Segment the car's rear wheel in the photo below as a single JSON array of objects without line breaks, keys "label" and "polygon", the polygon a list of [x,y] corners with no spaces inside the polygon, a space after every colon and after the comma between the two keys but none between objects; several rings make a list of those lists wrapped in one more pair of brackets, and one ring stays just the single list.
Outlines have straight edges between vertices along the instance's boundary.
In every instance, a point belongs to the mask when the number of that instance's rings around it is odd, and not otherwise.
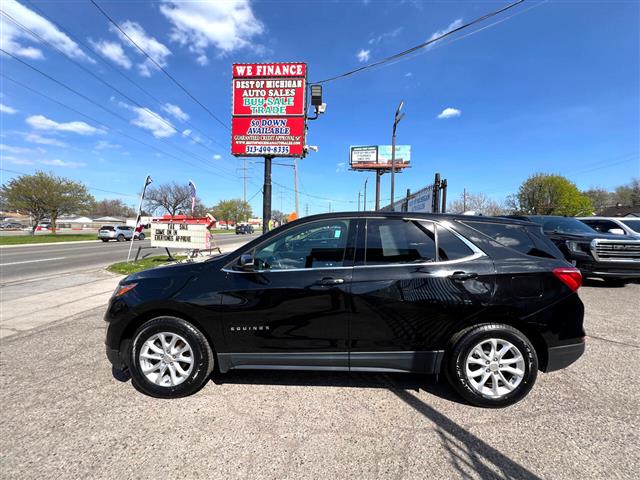
[{"label": "car's rear wheel", "polygon": [[537,377],[538,367],[537,355],[531,343],[524,334],[512,327],[500,324],[485,324],[474,327],[463,332],[455,338],[455,342],[446,359],[445,370],[447,378],[455,390],[470,403],[484,407],[503,407],[516,403],[527,395],[533,386]]},{"label": "car's rear wheel", "polygon": [[125,241],[125,238],[123,234],[119,234],[116,238],[118,242],[122,242]]},{"label": "car's rear wheel", "polygon": [[191,395],[200,389],[208,379],[214,367],[214,358],[211,347],[203,334],[189,322],[176,317],[162,316],[148,321],[139,328],[134,337],[129,358],[129,366],[134,386],[145,394],[160,398],[176,398]]},{"label": "car's rear wheel", "polygon": [[100,239],[104,242],[108,242],[110,240],[106,239]]}]

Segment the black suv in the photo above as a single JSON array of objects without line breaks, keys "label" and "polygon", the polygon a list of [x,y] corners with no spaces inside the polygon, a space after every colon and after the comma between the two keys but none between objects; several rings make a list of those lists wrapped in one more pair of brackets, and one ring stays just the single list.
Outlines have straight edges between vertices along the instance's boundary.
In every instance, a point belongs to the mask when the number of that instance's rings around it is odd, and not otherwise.
[{"label": "black suv", "polygon": [[551,216],[519,216],[511,217],[535,222],[542,226],[543,231],[558,247],[564,254],[566,259],[581,270],[584,277],[602,278],[614,284],[623,284],[626,280],[640,279],[640,240],[625,238],[615,234],[603,233],[595,230],[578,219],[573,217]]},{"label": "black suv", "polygon": [[251,225],[247,224],[245,225],[237,225],[235,229],[235,233],[238,234],[253,234],[254,232],[254,227]]},{"label": "black suv", "polygon": [[232,253],[198,263],[177,264],[136,273],[122,280],[111,298],[105,318],[108,323],[106,342],[108,357],[115,369],[129,369],[135,387],[150,395],[163,398],[189,395],[202,387],[215,367],[222,373],[235,369],[298,369],[339,371],[444,373],[453,387],[468,401],[480,406],[497,407],[509,405],[523,398],[533,386],[539,369],[547,372],[563,368],[575,361],[584,351],[583,305],[576,292],[582,282],[579,270],[572,268],[536,224],[515,220],[465,216],[362,212],[318,215],[294,221],[252,241]]}]

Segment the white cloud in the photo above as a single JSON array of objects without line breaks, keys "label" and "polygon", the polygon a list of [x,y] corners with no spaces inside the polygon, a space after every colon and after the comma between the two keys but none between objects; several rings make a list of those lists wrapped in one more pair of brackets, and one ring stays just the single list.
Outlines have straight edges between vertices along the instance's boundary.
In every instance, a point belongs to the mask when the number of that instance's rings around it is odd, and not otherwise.
[{"label": "white cloud", "polygon": [[375,37],[372,37],[368,42],[369,45],[372,45],[380,43],[384,41],[392,39],[398,36],[402,30],[402,26],[388,32],[385,32]]},{"label": "white cloud", "polygon": [[35,164],[35,162],[31,160],[23,158],[19,158],[11,156],[8,156],[2,155],[2,162],[7,161],[13,164],[20,165],[31,165]]},{"label": "white cloud", "polygon": [[[41,37],[45,42],[49,42],[70,58],[95,63],[95,60],[88,56],[77,44],[50,22],[33,11],[27,8],[15,0],[2,0],[2,10],[17,22]],[[24,44],[25,41],[31,43],[41,43],[41,40],[19,27],[3,14],[0,18],[0,47],[11,54],[32,59],[43,59],[44,55],[40,49]]]},{"label": "white cloud", "polygon": [[255,16],[249,0],[190,2],[181,2],[170,0],[163,0],[159,10],[173,25],[170,38],[181,45],[188,47],[189,51],[195,54],[197,62],[201,65],[206,65],[208,61],[206,50],[210,47],[214,47],[222,54],[227,54],[242,48],[251,47],[255,50],[261,47],[254,44],[253,37],[264,33],[264,26]]},{"label": "white cloud", "polygon": [[215,160],[219,160],[223,158],[222,157],[220,154],[214,154],[212,158]]},{"label": "white cloud", "polygon": [[17,113],[17,110],[11,107],[4,104],[0,103],[0,112],[9,114],[13,114]]},{"label": "white cloud", "polygon": [[38,162],[46,165],[63,167],[70,168],[75,168],[80,167],[85,165],[85,163],[79,162],[65,161],[58,159],[55,159],[51,160],[40,160],[42,161]]},{"label": "white cloud", "polygon": [[[126,36],[111,24],[110,31],[118,35],[123,44],[129,47],[140,55],[143,55],[134,44],[132,45],[127,36],[153,59],[156,63],[162,67],[167,66],[167,58],[172,52],[163,44],[154,38],[148,35],[139,23],[131,21],[126,21],[120,25]],[[151,76],[151,72],[157,69],[153,62],[147,58],[138,67],[140,75],[147,77]]]},{"label": "white cloud", "polygon": [[458,117],[461,115],[461,110],[454,108],[450,107],[446,107],[437,117],[439,119],[447,119],[451,118]]},{"label": "white cloud", "polygon": [[95,41],[89,39],[89,41],[93,47],[97,50],[106,58],[127,70],[131,68],[132,63],[128,56],[125,53],[120,43],[103,40]]},{"label": "white cloud", "polygon": [[39,130],[65,132],[70,132],[82,135],[92,135],[104,133],[104,130],[93,127],[86,123],[81,121],[75,121],[63,123],[56,122],[41,115],[27,117],[26,121],[31,127]]},{"label": "white cloud", "polygon": [[408,72],[403,76],[407,77],[411,77],[412,76],[412,72]]},{"label": "white cloud", "polygon": [[28,148],[24,147],[20,147],[12,146],[4,144],[0,144],[0,151],[5,151],[10,153],[19,154],[29,153],[33,153],[33,149]]},{"label": "white cloud", "polygon": [[165,103],[162,108],[165,112],[171,115],[177,119],[182,121],[186,121],[190,118],[188,114],[183,111],[179,106],[169,103]]},{"label": "white cloud", "polygon": [[68,145],[60,140],[44,137],[36,133],[26,133],[25,136],[25,141],[32,143],[62,147],[68,147]]},{"label": "white cloud", "polygon": [[[428,41],[431,41],[453,30],[462,26],[462,19],[460,18],[455,20],[446,28],[447,29],[437,31],[432,34]],[[435,42],[431,44],[426,48],[430,48],[434,46],[438,42]]]},{"label": "white cloud", "polygon": [[130,123],[151,132],[154,137],[159,138],[166,138],[174,135],[176,131],[171,122],[148,108],[144,107],[139,107],[127,104],[123,102],[119,102],[120,106],[136,113],[136,117],[130,121]]},{"label": "white cloud", "polygon": [[366,62],[369,60],[370,56],[370,50],[361,49],[356,55],[359,62]]},{"label": "white cloud", "polygon": [[188,137],[189,137],[192,132],[192,130],[190,129],[185,129],[182,133],[183,136]]},{"label": "white cloud", "polygon": [[99,141],[98,141],[94,148],[96,150],[111,149],[115,149],[120,148],[120,145],[110,143],[110,142],[103,140]]},{"label": "white cloud", "polygon": [[336,164],[336,173],[346,172],[346,162],[341,162]]}]

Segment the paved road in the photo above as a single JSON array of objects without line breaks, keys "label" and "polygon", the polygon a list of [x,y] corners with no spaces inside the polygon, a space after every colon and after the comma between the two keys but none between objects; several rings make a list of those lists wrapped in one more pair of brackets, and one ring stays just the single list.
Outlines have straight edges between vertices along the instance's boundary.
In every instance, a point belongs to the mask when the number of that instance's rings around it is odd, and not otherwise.
[{"label": "paved road", "polygon": [[[0,284],[4,285],[18,281],[49,276],[72,271],[84,271],[103,267],[112,263],[126,260],[130,242],[121,243],[96,241],[91,243],[80,243],[74,242],[40,245],[30,245],[19,247],[0,247]],[[240,236],[233,234],[220,234],[215,236],[216,241],[224,251],[226,246],[249,240],[257,235]],[[138,246],[150,246],[150,241],[134,241],[133,250],[134,255]],[[157,254],[165,254],[164,250],[157,249]]]},{"label": "paved road", "polygon": [[540,376],[534,389],[523,402],[503,410],[479,409],[462,403],[448,388],[430,379],[411,375],[280,372],[242,372],[214,376],[212,382],[196,395],[181,400],[154,400],[113,378],[104,355],[103,307],[4,339],[0,351],[0,433],[4,439],[0,453],[1,476],[15,479],[146,478],[215,479],[219,478],[276,479],[488,479],[633,479],[640,470],[640,385],[640,332],[637,313],[640,306],[640,285],[634,284],[621,288],[583,287],[581,295],[586,305],[587,352],[576,364],[562,371]]}]

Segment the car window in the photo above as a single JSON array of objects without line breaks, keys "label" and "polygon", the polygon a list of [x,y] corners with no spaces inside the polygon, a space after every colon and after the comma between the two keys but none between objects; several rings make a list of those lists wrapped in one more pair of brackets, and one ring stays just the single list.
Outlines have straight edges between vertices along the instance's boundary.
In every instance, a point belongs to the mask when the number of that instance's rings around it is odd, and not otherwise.
[{"label": "car window", "polygon": [[114,229],[114,227],[112,226],[104,226],[100,227],[100,230],[104,230],[113,231]]},{"label": "car window", "polygon": [[619,220],[625,225],[632,230],[637,233],[640,233],[640,219],[626,219],[622,220],[623,219]]},{"label": "car window", "polygon": [[447,261],[460,259],[474,254],[470,247],[465,244],[462,240],[450,231],[440,225],[437,226],[438,250],[438,261]]},{"label": "car window", "polygon": [[256,248],[254,255],[257,270],[279,270],[313,268],[326,268],[342,266],[346,247],[349,222],[349,219],[334,219],[306,224],[287,231]]},{"label": "car window", "polygon": [[464,224],[482,233],[502,245],[515,250],[526,255],[549,258],[563,258],[562,254],[557,248],[542,232],[540,227],[498,223],[465,221]]},{"label": "car window", "polygon": [[[430,222],[417,223],[400,219],[373,219],[367,221],[367,231],[365,253],[365,264],[370,265],[379,265],[395,263],[406,263],[429,262],[435,261],[436,257],[433,227]],[[429,229],[425,224],[430,225]]]}]

